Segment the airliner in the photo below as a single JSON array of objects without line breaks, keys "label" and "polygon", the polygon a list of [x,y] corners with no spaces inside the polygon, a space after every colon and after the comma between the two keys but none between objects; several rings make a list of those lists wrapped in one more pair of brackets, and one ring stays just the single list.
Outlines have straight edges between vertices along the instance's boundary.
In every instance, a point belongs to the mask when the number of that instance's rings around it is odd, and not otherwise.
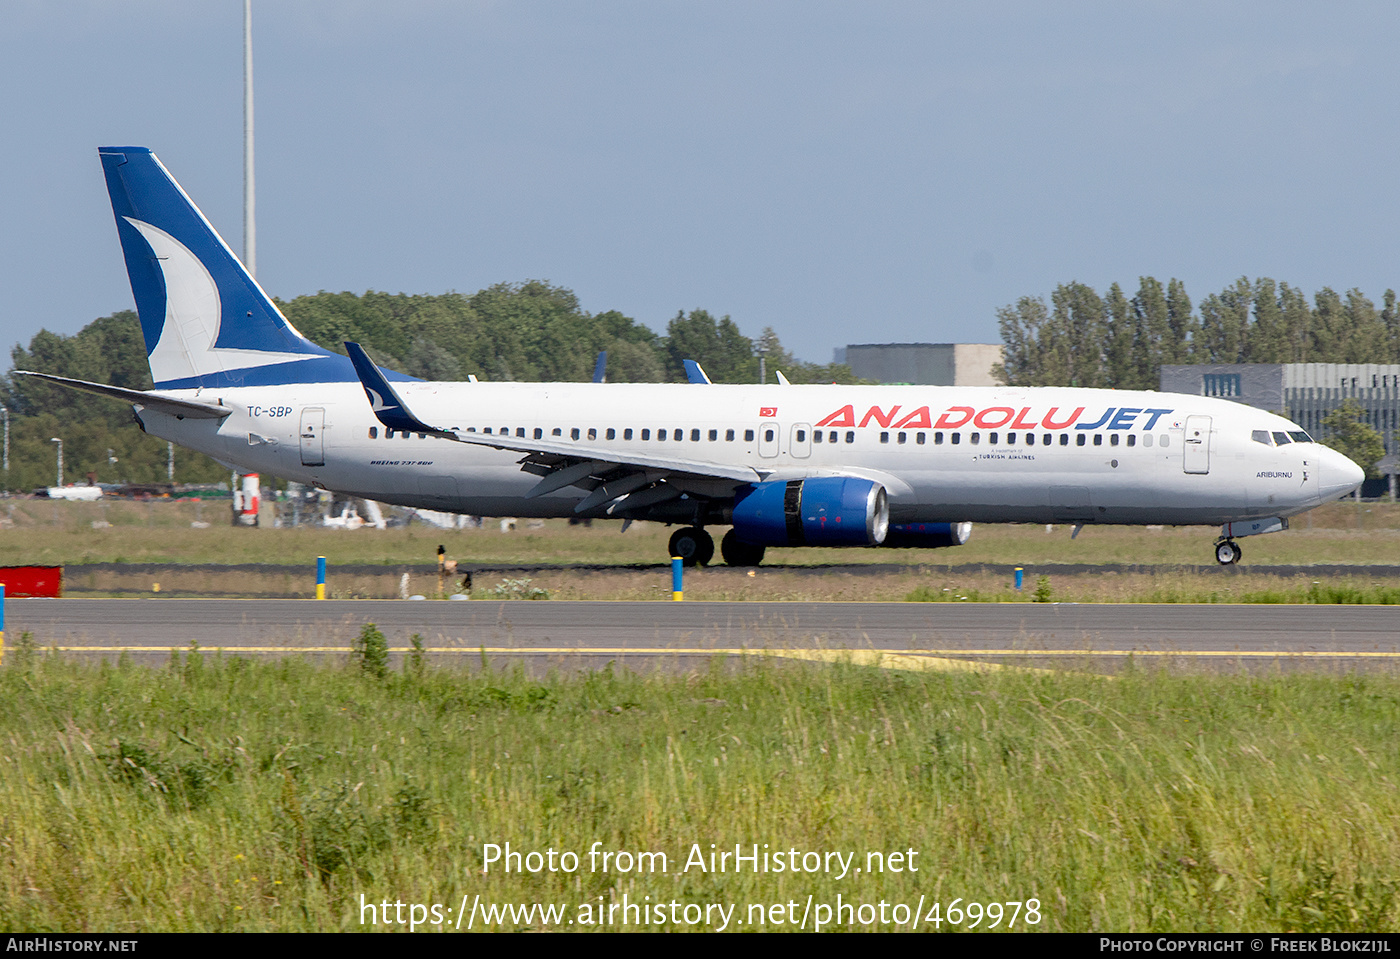
[{"label": "airliner", "polygon": [[266,473],[351,496],[414,507],[488,516],[613,518],[675,524],[668,549],[689,564],[709,564],[716,548],[708,527],[728,527],[719,549],[729,566],[757,566],[770,546],[933,548],[962,545],[974,523],[1066,524],[1077,532],[1095,524],[1220,525],[1214,556],[1221,565],[1239,562],[1241,537],[1286,530],[1290,517],[1357,489],[1363,470],[1283,417],[1219,398],[1153,392],[1069,388],[805,385],[717,385],[688,364],[690,384],[426,382],[381,368],[354,342],[343,356],[309,341],[285,318],[154,154],[144,147],[99,149],[155,389],[140,391],[37,373],[27,375],[130,403],[143,431],[206,454],[238,471]]}]

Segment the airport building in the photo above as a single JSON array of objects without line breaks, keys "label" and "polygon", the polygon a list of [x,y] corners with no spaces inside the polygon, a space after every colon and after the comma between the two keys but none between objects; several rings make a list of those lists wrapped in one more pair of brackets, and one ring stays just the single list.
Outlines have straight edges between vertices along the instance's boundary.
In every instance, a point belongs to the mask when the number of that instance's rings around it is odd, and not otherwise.
[{"label": "airport building", "polygon": [[1002,344],[959,343],[955,344],[904,343],[900,344],[869,344],[849,345],[835,351],[834,362],[848,364],[855,376],[885,384],[909,384],[951,386],[993,386],[1001,384],[992,376],[993,365],[1003,362]]}]

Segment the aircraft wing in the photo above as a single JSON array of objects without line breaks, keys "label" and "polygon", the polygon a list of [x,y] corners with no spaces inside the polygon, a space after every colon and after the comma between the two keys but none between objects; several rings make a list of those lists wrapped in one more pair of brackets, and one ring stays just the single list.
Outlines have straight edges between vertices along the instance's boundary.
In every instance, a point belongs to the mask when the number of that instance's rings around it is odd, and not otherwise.
[{"label": "aircraft wing", "polygon": [[575,509],[581,513],[612,503],[609,512],[639,508],[679,496],[682,491],[674,481],[685,478],[716,479],[740,483],[761,482],[767,475],[749,467],[727,466],[710,461],[613,448],[586,441],[483,434],[427,423],[416,416],[404,403],[382,372],[357,343],[344,343],[376,416],[387,429],[420,433],[452,441],[525,453],[521,469],[542,477],[526,497],[540,496],[572,485],[591,492]]},{"label": "aircraft wing", "polygon": [[14,370],[14,373],[54,383],[66,387],[131,403],[142,407],[182,418],[201,419],[217,419],[226,417],[232,413],[232,409],[215,404],[168,396],[154,392],[142,391],[95,383],[44,373]]}]

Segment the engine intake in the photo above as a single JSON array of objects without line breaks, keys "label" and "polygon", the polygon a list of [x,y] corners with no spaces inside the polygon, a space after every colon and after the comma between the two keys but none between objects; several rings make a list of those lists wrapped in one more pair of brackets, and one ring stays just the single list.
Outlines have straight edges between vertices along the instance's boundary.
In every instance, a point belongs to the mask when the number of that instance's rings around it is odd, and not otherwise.
[{"label": "engine intake", "polygon": [[889,525],[888,497],[883,486],[870,480],[846,477],[820,477],[802,480],[776,481],[751,485],[738,490],[732,520],[736,536],[745,543],[768,546],[858,546],[879,545],[885,540]]}]

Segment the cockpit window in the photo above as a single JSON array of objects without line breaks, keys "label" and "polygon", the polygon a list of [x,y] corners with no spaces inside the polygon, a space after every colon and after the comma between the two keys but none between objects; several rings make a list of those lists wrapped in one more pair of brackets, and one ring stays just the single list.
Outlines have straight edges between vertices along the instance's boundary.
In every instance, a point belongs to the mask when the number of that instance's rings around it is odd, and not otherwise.
[{"label": "cockpit window", "polygon": [[1275,431],[1272,434],[1274,440],[1277,445],[1281,446],[1290,444],[1292,441],[1286,432]]},{"label": "cockpit window", "polygon": [[1253,441],[1266,445],[1273,445],[1270,438],[1269,432],[1264,430],[1253,430],[1252,435]]},{"label": "cockpit window", "polygon": [[1298,430],[1300,431],[1289,431],[1288,434],[1294,442],[1314,442],[1310,436],[1304,431]]}]

